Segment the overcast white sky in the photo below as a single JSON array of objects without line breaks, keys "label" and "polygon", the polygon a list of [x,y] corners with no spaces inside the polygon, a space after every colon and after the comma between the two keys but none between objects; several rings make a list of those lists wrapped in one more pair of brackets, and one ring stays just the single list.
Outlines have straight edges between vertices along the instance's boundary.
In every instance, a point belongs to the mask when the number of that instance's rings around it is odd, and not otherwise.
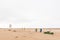
[{"label": "overcast white sky", "polygon": [[6,28],[7,27],[8,28],[10,23],[11,25],[12,23],[12,27],[18,28],[21,27],[19,28],[23,27],[27,27],[25,28],[33,27],[31,28],[35,27],[39,28],[37,27],[50,28],[60,28],[60,0],[0,0],[0,27],[2,28]]}]

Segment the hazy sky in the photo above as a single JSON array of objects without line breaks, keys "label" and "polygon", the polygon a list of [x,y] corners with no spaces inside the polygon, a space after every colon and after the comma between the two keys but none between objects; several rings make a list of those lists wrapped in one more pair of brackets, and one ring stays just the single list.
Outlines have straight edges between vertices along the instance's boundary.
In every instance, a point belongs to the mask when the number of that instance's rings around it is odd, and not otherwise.
[{"label": "hazy sky", "polygon": [[0,0],[0,27],[9,27],[9,24],[12,24],[12,27],[18,28],[19,27],[33,27],[31,28],[36,27],[42,27],[47,28],[52,27],[50,28],[54,27],[52,28],[56,27],[54,28],[58,27],[57,28],[59,27],[60,29],[60,0]]}]

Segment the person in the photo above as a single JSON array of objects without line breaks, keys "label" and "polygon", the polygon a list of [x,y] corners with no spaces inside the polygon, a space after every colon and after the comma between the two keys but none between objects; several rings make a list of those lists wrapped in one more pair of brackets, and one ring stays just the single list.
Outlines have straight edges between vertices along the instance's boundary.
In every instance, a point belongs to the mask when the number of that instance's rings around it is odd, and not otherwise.
[{"label": "person", "polygon": [[9,27],[8,31],[12,31],[11,30],[12,25],[10,24],[9,23]]},{"label": "person", "polygon": [[37,32],[37,28],[36,27],[35,32]]},{"label": "person", "polygon": [[11,26],[13,25],[9,24],[9,28],[13,27]]},{"label": "person", "polygon": [[42,32],[42,28],[40,28],[40,32]]}]

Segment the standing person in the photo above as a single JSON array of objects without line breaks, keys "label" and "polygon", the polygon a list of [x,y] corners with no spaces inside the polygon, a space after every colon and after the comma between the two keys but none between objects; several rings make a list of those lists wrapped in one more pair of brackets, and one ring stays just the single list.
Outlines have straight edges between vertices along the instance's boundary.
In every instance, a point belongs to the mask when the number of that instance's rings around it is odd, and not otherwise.
[{"label": "standing person", "polygon": [[40,32],[42,32],[42,28],[40,28]]},{"label": "standing person", "polygon": [[36,27],[35,32],[37,32],[37,28]]},{"label": "standing person", "polygon": [[7,31],[11,31],[11,29],[12,25],[10,23],[9,26],[9,30]]},{"label": "standing person", "polygon": [[9,24],[9,28],[13,27],[11,26],[13,25]]}]

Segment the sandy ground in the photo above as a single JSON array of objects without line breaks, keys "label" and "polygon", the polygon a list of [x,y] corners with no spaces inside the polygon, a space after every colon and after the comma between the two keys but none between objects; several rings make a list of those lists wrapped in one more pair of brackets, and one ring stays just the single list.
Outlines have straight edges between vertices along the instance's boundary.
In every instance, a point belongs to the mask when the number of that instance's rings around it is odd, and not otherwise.
[{"label": "sandy ground", "polygon": [[[0,28],[0,40],[60,40],[60,29],[57,28],[53,29],[55,28],[47,29],[43,29],[43,32],[40,33],[38,28],[38,32],[35,32],[35,29],[29,28],[31,29],[27,28],[29,29],[21,29],[23,28],[17,29],[19,28],[15,29],[12,29],[10,30],[6,28],[7,29],[4,29]],[[54,35],[44,34],[44,31],[50,31],[54,32]]]}]

